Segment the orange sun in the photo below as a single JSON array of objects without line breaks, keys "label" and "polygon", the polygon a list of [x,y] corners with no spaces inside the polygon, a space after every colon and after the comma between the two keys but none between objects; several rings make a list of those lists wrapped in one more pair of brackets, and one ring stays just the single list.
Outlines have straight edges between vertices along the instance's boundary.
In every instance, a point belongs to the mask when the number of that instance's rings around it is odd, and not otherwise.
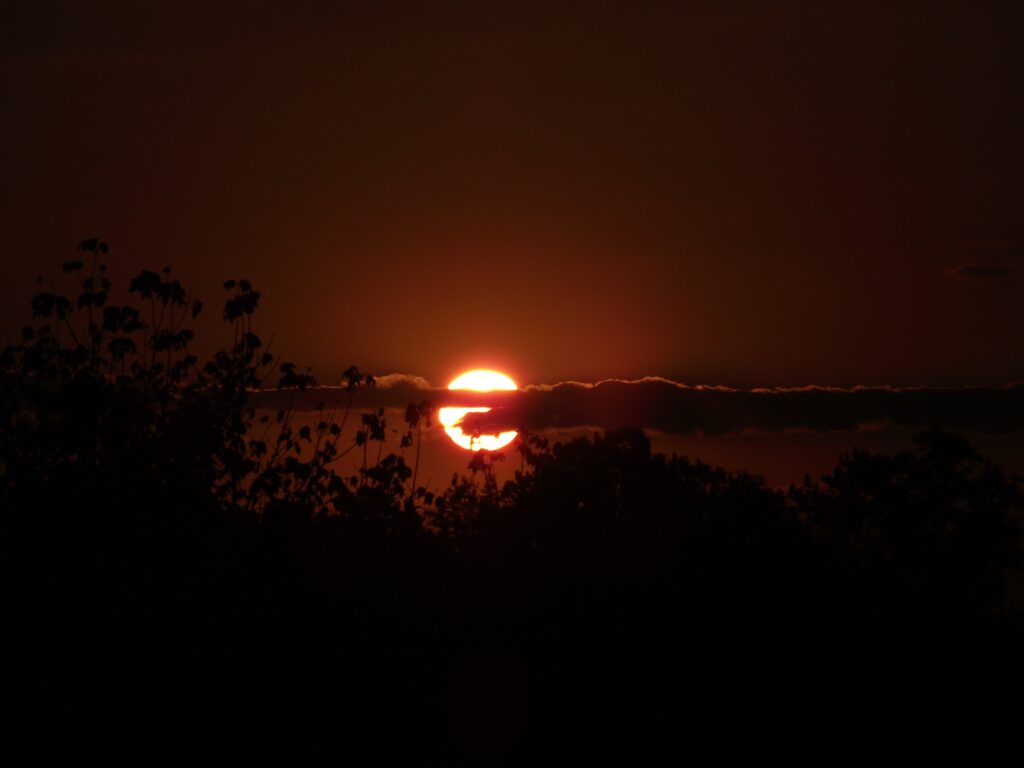
[{"label": "orange sun", "polygon": [[[468,413],[487,413],[491,407],[445,407],[438,410],[438,419],[448,435],[456,444],[465,449],[475,451],[483,450],[496,451],[509,444],[517,435],[517,431],[505,431],[495,435],[468,435],[456,424]],[[508,391],[517,389],[517,385],[510,377],[493,370],[478,369],[469,371],[458,376],[448,384],[448,390],[469,390],[483,392],[498,390]]]}]

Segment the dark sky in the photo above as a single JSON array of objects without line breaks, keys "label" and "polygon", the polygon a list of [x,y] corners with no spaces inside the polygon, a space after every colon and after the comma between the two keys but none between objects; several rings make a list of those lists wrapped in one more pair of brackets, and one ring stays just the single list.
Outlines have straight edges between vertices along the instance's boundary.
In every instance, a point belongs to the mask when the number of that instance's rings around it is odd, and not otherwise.
[{"label": "dark sky", "polygon": [[226,276],[248,276],[264,294],[258,327],[284,354],[333,382],[350,363],[377,373],[402,371],[442,383],[464,367],[501,367],[523,383],[657,375],[688,382],[737,386],[998,384],[1024,379],[1024,5],[1017,3],[415,3],[280,3],[275,11],[255,11],[253,3],[178,2],[21,2],[5,8],[0,30],[0,224],[5,238],[0,328],[18,327],[36,274],[55,275],[79,239],[98,234],[110,243],[114,279],[169,264],[212,305]]}]

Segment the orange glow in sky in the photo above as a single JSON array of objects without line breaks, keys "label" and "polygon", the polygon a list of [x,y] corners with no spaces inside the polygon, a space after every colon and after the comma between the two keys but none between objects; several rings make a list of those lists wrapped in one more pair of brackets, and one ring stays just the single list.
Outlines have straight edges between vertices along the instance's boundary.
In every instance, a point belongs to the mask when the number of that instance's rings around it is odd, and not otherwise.
[{"label": "orange glow in sky", "polygon": [[[517,435],[517,431],[505,431],[495,435],[468,435],[457,424],[467,413],[487,413],[491,407],[445,407],[438,410],[438,419],[448,435],[456,444],[465,449],[475,451],[483,450],[492,451],[501,449],[513,441]],[[493,370],[478,369],[466,372],[453,379],[448,386],[448,390],[469,390],[481,392],[500,390],[510,391],[517,389],[517,385],[509,376]]]}]

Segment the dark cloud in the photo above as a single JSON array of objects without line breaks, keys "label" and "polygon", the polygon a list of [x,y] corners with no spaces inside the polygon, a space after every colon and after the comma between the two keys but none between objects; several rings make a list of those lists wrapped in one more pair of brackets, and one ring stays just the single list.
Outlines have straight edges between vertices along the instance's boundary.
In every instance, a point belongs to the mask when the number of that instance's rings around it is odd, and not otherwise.
[{"label": "dark cloud", "polygon": [[[791,430],[822,432],[852,430],[879,425],[965,429],[994,434],[1024,430],[1024,385],[956,388],[896,388],[886,387],[762,389],[742,390],[720,387],[688,386],[665,379],[607,380],[593,384],[570,382],[549,386],[535,386],[508,393],[472,393],[426,388],[414,377],[399,377],[386,386],[358,390],[352,398],[355,408],[403,408],[410,402],[429,400],[438,405],[490,405],[492,412],[467,416],[462,427],[486,432],[511,428],[541,431],[549,428],[638,426],[667,433],[720,435],[753,430],[776,432]],[[255,399],[260,408],[277,408],[291,402],[296,409],[311,410],[321,403],[345,402],[349,395],[343,388],[318,387],[301,393],[265,391]]]},{"label": "dark cloud", "polygon": [[1004,266],[996,265],[974,264],[967,264],[954,268],[951,272],[952,276],[975,279],[1001,279],[1019,277],[1022,273],[1021,268],[1010,265]]},{"label": "dark cloud", "polygon": [[379,378],[374,386],[361,385],[352,391],[345,386],[320,385],[303,390],[285,390],[267,389],[254,393],[251,402],[258,408],[271,410],[288,407],[303,411],[310,411],[346,405],[350,400],[354,408],[363,409],[390,408],[404,408],[411,402],[420,402],[427,400],[442,405],[448,390],[431,388],[426,380],[420,377],[401,374],[393,374]]},{"label": "dark cloud", "polygon": [[994,280],[1010,279],[1024,276],[1024,246],[1016,241],[998,240],[996,241],[975,241],[958,245],[954,250],[965,262],[948,271],[951,276],[969,279]]}]

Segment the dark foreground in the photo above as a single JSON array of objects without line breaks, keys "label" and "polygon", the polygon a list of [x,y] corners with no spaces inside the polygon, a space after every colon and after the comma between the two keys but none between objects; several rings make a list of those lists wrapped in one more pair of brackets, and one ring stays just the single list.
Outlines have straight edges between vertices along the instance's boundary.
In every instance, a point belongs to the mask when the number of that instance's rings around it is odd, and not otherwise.
[{"label": "dark foreground", "polygon": [[[517,764],[581,759],[584,754],[631,759],[665,746],[677,757],[709,743],[718,755],[783,748],[833,757],[889,741],[937,747],[954,738],[985,745],[1014,732],[1020,707],[1021,621],[1007,588],[1020,567],[1021,487],[954,433],[925,432],[916,451],[889,456],[852,452],[824,480],[778,493],[758,478],[654,453],[641,430],[625,429],[553,446],[527,435],[507,460],[522,463],[514,480],[499,488],[485,456],[440,496],[416,488],[413,457],[430,405],[409,406],[404,456],[381,455],[381,414],[331,414],[313,428],[291,428],[287,412],[263,420],[246,407],[246,393],[272,367],[284,386],[304,387],[310,380],[266,356],[247,323],[260,295],[233,281],[224,314],[235,330],[233,345],[203,366],[190,356],[180,322],[162,327],[108,301],[98,278],[76,307],[92,321],[68,342],[72,306],[37,295],[32,330],[2,353],[0,496],[7,587],[5,671],[9,731],[44,745],[119,745],[140,737],[153,755],[210,734],[251,747],[289,736],[293,754],[313,743],[331,742],[335,758],[368,746],[380,763],[400,752],[439,764]],[[132,286],[139,299],[182,319],[198,311],[168,278],[145,272]],[[337,476],[331,462],[345,450],[365,451],[366,463],[354,477]],[[348,376],[353,391],[369,382],[353,369]]]}]

